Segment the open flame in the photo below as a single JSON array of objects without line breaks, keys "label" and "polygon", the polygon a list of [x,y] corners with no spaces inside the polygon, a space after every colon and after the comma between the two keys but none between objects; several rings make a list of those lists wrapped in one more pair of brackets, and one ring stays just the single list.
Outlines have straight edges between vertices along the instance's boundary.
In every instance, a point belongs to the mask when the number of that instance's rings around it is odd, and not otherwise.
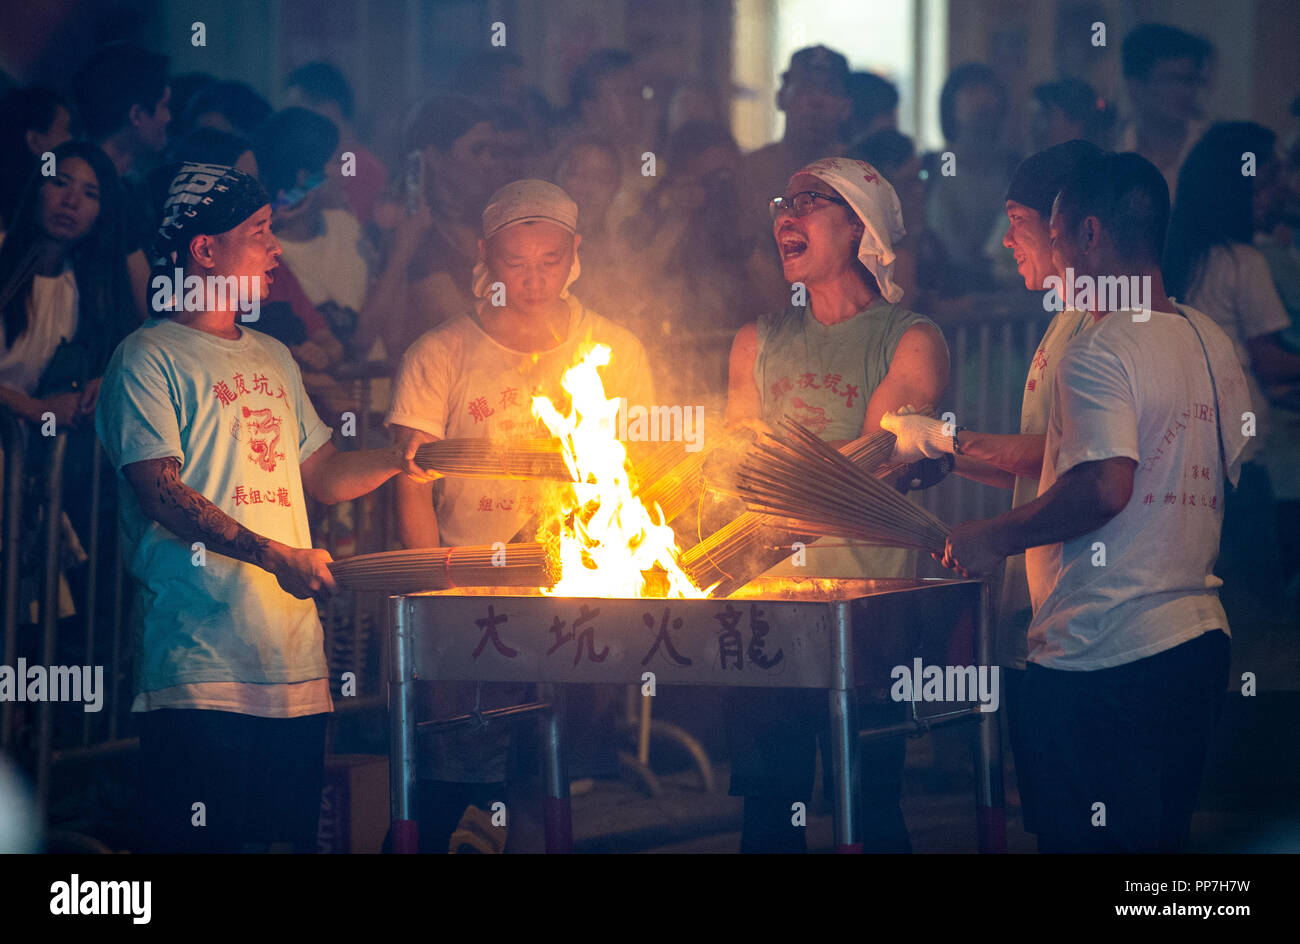
[{"label": "open flame", "polygon": [[563,456],[575,481],[560,493],[558,550],[561,578],[549,592],[555,595],[597,597],[644,597],[648,594],[646,574],[658,565],[666,576],[669,598],[703,598],[708,594],[695,586],[678,564],[679,553],[674,532],[665,524],[657,504],[654,516],[631,491],[631,474],[625,446],[615,435],[619,399],[607,399],[597,368],[609,365],[611,354],[609,346],[597,344],[563,376],[562,385],[573,403],[569,416],[562,416],[547,397],[533,397],[533,412],[562,443]]}]

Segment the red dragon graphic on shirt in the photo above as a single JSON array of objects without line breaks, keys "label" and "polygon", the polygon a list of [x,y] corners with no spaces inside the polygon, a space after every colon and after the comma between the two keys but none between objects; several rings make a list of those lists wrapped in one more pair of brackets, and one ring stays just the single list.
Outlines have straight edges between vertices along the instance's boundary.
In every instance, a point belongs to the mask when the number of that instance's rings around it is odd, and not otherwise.
[{"label": "red dragon graphic on shirt", "polygon": [[275,470],[277,461],[285,458],[285,454],[277,450],[281,432],[281,418],[273,415],[270,408],[251,410],[245,406],[240,409],[245,420],[244,427],[250,452],[249,459],[257,464],[264,471],[271,472]]},{"label": "red dragon graphic on shirt", "polygon": [[814,432],[819,433],[823,432],[829,427],[830,422],[823,408],[808,403],[798,396],[791,400],[791,405],[794,411],[793,418],[802,425]]}]

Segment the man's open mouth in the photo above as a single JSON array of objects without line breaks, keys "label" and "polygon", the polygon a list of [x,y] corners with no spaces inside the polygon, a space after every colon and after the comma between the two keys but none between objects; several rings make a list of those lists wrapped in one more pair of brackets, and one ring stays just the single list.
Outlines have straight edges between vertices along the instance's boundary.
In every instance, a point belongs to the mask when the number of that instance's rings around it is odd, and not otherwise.
[{"label": "man's open mouth", "polygon": [[807,239],[796,233],[788,231],[779,236],[778,243],[781,259],[785,261],[800,257],[807,251],[808,246]]}]

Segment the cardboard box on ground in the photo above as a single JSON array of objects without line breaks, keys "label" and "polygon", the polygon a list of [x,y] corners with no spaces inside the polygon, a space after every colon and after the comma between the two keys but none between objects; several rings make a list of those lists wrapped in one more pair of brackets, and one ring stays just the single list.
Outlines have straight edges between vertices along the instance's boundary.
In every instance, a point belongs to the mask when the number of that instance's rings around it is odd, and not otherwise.
[{"label": "cardboard box on ground", "polygon": [[385,755],[354,754],[350,755],[333,755],[326,758],[318,835],[318,852],[323,853],[379,853],[389,826],[389,761]]}]

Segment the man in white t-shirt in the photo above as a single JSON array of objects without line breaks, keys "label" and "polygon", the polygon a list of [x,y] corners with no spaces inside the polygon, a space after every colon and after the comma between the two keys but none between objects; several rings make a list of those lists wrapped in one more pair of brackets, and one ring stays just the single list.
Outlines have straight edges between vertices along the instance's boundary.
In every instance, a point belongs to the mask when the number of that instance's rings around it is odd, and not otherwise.
[{"label": "man in white t-shirt", "polygon": [[[1094,323],[1089,312],[1067,308],[1054,314],[1032,359],[1023,392],[1020,434],[995,434],[948,427],[942,421],[922,414],[886,413],[880,426],[897,434],[896,457],[908,461],[953,455],[955,473],[984,484],[1013,490],[1012,508],[1020,507],[1037,497],[1054,380],[1061,353],[1073,338]],[[1016,170],[1006,193],[1005,210],[1009,225],[1003,240],[1028,291],[1051,293],[1051,276],[1062,277],[1052,258],[1049,224],[1052,204],[1061,187],[1079,165],[1100,155],[1102,150],[1083,140],[1074,140],[1052,146],[1025,159]],[[1006,558],[994,627],[995,653],[1006,689],[1002,702],[1006,707],[1010,742],[1017,764],[1024,753],[1017,694],[1026,669],[1027,634],[1032,612],[1023,554]],[[1021,804],[1024,827],[1033,832],[1033,811],[1022,791]]]},{"label": "man in white t-shirt", "polygon": [[322,631],[314,600],[334,589],[327,551],[313,549],[303,494],[329,504],[365,494],[402,470],[398,449],[339,453],[304,392],[298,369],[285,345],[237,323],[240,302],[221,291],[204,291],[206,277],[233,277],[242,290],[264,294],[281,249],[272,232],[269,198],[255,179],[223,165],[186,163],[173,179],[157,241],[169,279],[181,266],[189,285],[171,295],[156,275],[150,290],[162,311],[121,342],[104,374],[96,419],[98,437],[118,474],[125,564],[137,583],[134,711],[141,729],[142,805],[150,824],[149,850],[236,852],[287,842],[303,852],[314,849],[323,771],[325,717],[332,709]]},{"label": "man in white t-shirt", "polygon": [[[525,439],[548,435],[531,414],[532,398],[537,393],[564,404],[561,378],[596,342],[610,346],[612,361],[601,372],[607,398],[626,397],[631,404],[652,404],[651,375],[642,346],[632,334],[592,312],[566,290],[578,276],[577,206],[561,188],[538,179],[511,182],[493,195],[483,214],[483,237],[474,281],[477,309],[422,335],[405,354],[393,385],[392,405],[385,420],[403,446],[412,475],[422,474],[412,461],[419,444],[446,438]],[[448,478],[435,482],[399,479],[397,493],[399,537],[406,548],[510,543],[543,509],[545,485],[521,481]],[[507,779],[511,732],[500,728],[445,734],[432,740],[428,759],[422,758],[422,848],[446,850],[444,838],[467,803],[487,809]],[[437,717],[519,702],[524,694],[519,685],[435,684],[433,712]]]},{"label": "man in white t-shirt", "polygon": [[1106,154],[1083,167],[1058,196],[1050,224],[1057,267],[1094,280],[1113,275],[1147,280],[1149,309],[1106,311],[1099,291],[1088,306],[1098,323],[1069,343],[1058,366],[1037,500],[994,519],[963,524],[950,537],[942,562],[966,575],[989,573],[1003,557],[1024,551],[1034,615],[1029,631],[1029,666],[1022,694],[1027,749],[1021,783],[1032,791],[1041,851],[1177,851],[1186,841],[1210,734],[1225,696],[1229,632],[1213,571],[1222,519],[1225,478],[1235,482],[1244,445],[1239,416],[1250,408],[1245,381],[1223,330],[1196,310],[1174,305],[1164,293],[1159,264],[1168,217],[1168,190],[1157,168],[1136,154]]}]

